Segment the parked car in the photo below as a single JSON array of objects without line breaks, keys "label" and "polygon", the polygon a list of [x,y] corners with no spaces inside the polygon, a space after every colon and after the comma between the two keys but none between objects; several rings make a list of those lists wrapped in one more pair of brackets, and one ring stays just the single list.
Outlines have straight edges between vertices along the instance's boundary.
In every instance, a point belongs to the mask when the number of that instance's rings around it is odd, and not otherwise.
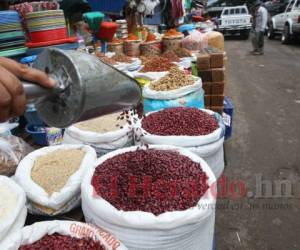
[{"label": "parked car", "polygon": [[271,0],[273,1],[268,1],[264,3],[264,7],[268,10],[268,12],[271,17],[284,12],[289,2],[289,0]]},{"label": "parked car", "polygon": [[224,34],[224,35],[229,34],[231,34],[230,35],[239,33],[242,38],[247,39],[248,39],[251,29],[252,26],[251,21],[252,17],[249,13],[247,6],[243,5],[244,6],[226,7],[222,10],[221,17],[220,16],[218,30]]},{"label": "parked car", "polygon": [[268,37],[269,39],[273,39],[276,35],[281,35],[281,40],[283,44],[287,44],[289,43],[295,38],[300,35],[300,0],[291,0],[288,5],[286,9],[283,13],[276,15],[272,17],[269,24]]}]

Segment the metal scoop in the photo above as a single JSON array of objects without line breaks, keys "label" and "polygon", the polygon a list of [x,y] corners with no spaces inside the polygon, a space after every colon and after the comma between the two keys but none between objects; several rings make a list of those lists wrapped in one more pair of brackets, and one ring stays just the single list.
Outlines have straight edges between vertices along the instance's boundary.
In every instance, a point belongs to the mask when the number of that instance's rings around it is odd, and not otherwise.
[{"label": "metal scoop", "polygon": [[47,89],[31,83],[23,82],[24,89],[29,103],[34,103],[41,118],[50,126],[62,128],[67,127],[76,122],[89,119],[120,110],[134,107],[139,104],[141,97],[141,90],[137,82],[122,72],[101,61],[96,57],[85,53],[74,51],[66,51],[58,49],[47,49],[40,54],[33,67],[45,72],[57,82],[57,86],[53,89]]}]

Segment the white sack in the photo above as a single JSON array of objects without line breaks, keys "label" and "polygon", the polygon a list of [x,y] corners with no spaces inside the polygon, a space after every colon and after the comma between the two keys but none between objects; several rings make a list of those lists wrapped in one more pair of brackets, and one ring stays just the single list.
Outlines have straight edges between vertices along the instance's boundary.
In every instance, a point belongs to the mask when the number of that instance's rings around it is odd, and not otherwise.
[{"label": "white sack", "polygon": [[[15,194],[17,198],[17,202],[16,205],[11,212],[9,216],[4,219],[6,220],[1,221],[0,226],[0,245],[3,240],[4,240],[12,233],[13,233],[24,226],[25,221],[27,214],[27,210],[25,205],[26,201],[26,197],[25,192],[21,189],[22,188],[18,185],[10,178],[3,176],[0,175],[0,185],[4,185],[9,187]],[[1,246],[0,249],[2,249]]]},{"label": "white sack", "polygon": [[[167,145],[171,145],[179,147],[184,147],[190,150],[205,160],[211,168],[217,179],[219,178],[222,173],[224,169],[224,153],[223,146],[224,140],[225,126],[222,118],[216,113],[210,110],[204,109],[200,109],[205,112],[211,115],[215,115],[218,122],[219,128],[210,134],[206,135],[196,136],[169,136],[153,135],[146,131],[142,127],[142,120],[139,120],[136,124],[135,132],[135,136],[140,142],[136,144],[162,145],[161,144]],[[151,112],[146,114],[146,118],[149,115],[155,112]]]},{"label": "white sack", "polygon": [[77,238],[91,238],[96,241],[100,241],[103,246],[107,250],[125,250],[127,249],[115,236],[104,230],[84,223],[72,221],[61,221],[56,220],[52,221],[39,222],[34,224],[30,226],[25,227],[17,233],[10,236],[4,243],[0,244],[0,249],[11,250],[17,250],[20,246],[25,245],[31,244],[39,240],[46,235],[51,235],[56,233]]},{"label": "white sack", "polygon": [[100,133],[82,130],[75,126],[71,126],[65,130],[63,141],[64,144],[82,144],[92,146],[96,150],[98,157],[110,151],[132,145],[133,143],[133,137],[132,126],[127,124],[123,126],[123,128],[118,130],[105,133]]},{"label": "white sack", "polygon": [[[138,250],[183,250],[181,249],[190,250],[212,250],[215,212],[216,192],[216,179],[210,168],[205,161],[193,153],[186,149],[170,146],[158,145],[160,146],[149,146],[152,148],[162,150],[172,150],[188,157],[192,160],[201,164],[202,169],[207,174],[209,188],[202,198],[198,201],[198,206],[182,211],[166,212],[157,216],[151,213],[138,211],[126,212],[118,210],[105,200],[94,194],[94,189],[91,184],[91,180],[95,170],[89,169],[85,176],[82,185],[82,206],[86,221],[101,226],[116,235],[129,249]],[[106,160],[120,154],[131,151],[135,151],[138,147],[130,147],[114,151],[101,157],[97,162],[97,166]]]},{"label": "white sack", "polygon": [[[46,214],[31,203],[33,203],[55,210],[55,212],[50,215],[55,215],[68,212],[80,204],[80,186],[85,172],[94,168],[96,157],[96,153],[94,149],[89,146],[79,145],[61,145],[57,146],[44,147],[29,154],[21,161],[17,169],[15,176],[17,182],[24,190],[29,200],[27,206],[30,212],[43,215]],[[37,158],[48,154],[59,149],[80,149],[86,152],[78,171],[75,172],[69,179],[63,188],[59,192],[55,192],[49,197],[46,191],[31,179],[31,171]]]},{"label": "white sack", "polygon": [[150,84],[146,84],[143,89],[143,97],[145,98],[163,100],[167,100],[176,99],[187,95],[201,89],[202,87],[202,83],[201,78],[193,76],[194,80],[195,78],[195,83],[191,85],[185,86],[178,89],[171,90],[167,91],[159,91],[153,90],[150,88]]}]

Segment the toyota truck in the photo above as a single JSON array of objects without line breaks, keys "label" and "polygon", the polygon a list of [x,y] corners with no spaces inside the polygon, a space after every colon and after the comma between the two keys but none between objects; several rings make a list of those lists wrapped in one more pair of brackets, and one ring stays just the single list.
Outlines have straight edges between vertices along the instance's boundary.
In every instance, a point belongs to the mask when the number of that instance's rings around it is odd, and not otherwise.
[{"label": "toyota truck", "polygon": [[252,26],[251,21],[252,17],[249,13],[247,6],[243,5],[244,6],[226,7],[224,8],[221,14],[220,18],[218,22],[218,31],[219,31],[225,35],[227,35],[240,34],[241,38],[248,39]]},{"label": "toyota truck", "polygon": [[268,37],[269,39],[273,39],[276,35],[281,35],[281,40],[283,44],[287,44],[294,40],[294,38],[295,38],[300,35],[300,0],[291,0],[288,5],[286,9],[283,13],[273,16],[270,21],[268,25],[269,29],[268,30]]}]

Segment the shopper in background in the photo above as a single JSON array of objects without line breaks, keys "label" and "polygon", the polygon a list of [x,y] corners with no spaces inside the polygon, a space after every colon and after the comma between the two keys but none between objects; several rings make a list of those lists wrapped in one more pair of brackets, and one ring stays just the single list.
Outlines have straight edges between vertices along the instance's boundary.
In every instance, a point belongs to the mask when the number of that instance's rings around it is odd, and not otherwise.
[{"label": "shopper in background", "polygon": [[31,68],[25,65],[20,64],[8,58],[0,57],[0,122],[3,122],[7,120],[12,117],[19,116],[23,114],[25,110],[26,103],[26,99],[25,95],[20,79],[22,79],[36,83],[44,87],[51,88],[55,86],[55,81],[47,76],[46,74],[36,69]]},{"label": "shopper in background", "polygon": [[255,5],[255,12],[254,31],[254,35],[252,39],[252,43],[254,49],[252,53],[255,55],[263,55],[264,53],[264,37],[265,31],[267,27],[268,13],[265,7],[263,6],[262,5],[261,1],[257,1]]}]

